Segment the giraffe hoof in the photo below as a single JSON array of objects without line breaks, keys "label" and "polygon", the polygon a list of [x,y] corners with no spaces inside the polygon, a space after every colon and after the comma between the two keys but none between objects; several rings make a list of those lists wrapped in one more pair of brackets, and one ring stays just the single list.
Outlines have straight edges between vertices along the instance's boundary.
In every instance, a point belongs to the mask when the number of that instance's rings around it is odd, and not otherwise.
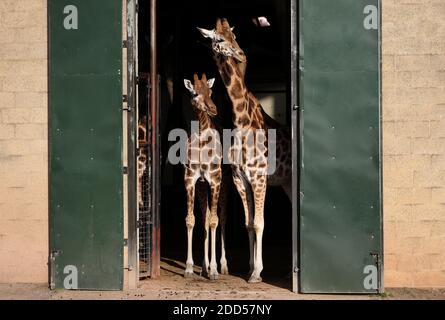
[{"label": "giraffe hoof", "polygon": [[185,271],[184,276],[186,278],[192,278],[194,277],[194,273],[193,269],[194,265],[192,263],[188,263],[187,262]]},{"label": "giraffe hoof", "polygon": [[207,277],[209,277],[209,273],[208,270],[207,270],[203,268],[202,269],[200,273],[200,277],[201,276],[206,278]]},{"label": "giraffe hoof", "polygon": [[228,267],[226,266],[222,266],[221,269],[221,274],[223,275],[227,275],[229,274],[228,269]]},{"label": "giraffe hoof", "polygon": [[210,273],[209,275],[209,279],[212,280],[218,280],[219,276],[220,275],[216,272],[217,273]]},{"label": "giraffe hoof", "polygon": [[258,283],[262,282],[262,278],[259,276],[252,275],[248,281],[248,283],[254,284],[252,283]]}]

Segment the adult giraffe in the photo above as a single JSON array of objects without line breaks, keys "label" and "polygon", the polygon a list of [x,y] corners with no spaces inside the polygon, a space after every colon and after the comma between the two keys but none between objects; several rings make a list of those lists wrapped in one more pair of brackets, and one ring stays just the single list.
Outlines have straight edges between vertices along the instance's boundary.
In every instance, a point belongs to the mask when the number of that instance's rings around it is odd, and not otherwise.
[{"label": "adult giraffe", "polygon": [[[256,97],[249,91],[245,83],[245,76],[247,61],[246,55],[237,43],[233,30],[226,19],[217,19],[216,28],[212,30],[197,28],[203,36],[212,40],[212,48],[217,66],[232,103],[233,121],[235,128],[241,132],[248,132],[247,135],[252,134],[255,140],[253,144],[246,143],[247,139],[242,140],[235,148],[243,161],[239,163],[232,163],[233,180],[242,200],[245,213],[245,221],[249,236],[250,260],[250,274],[249,283],[262,282],[261,273],[263,269],[262,254],[262,238],[264,230],[264,204],[267,185],[281,185],[290,199],[291,195],[291,150],[290,137],[286,130],[266,114]],[[276,129],[276,165],[273,174],[268,177],[265,173],[270,165],[266,159],[268,152],[267,129]],[[265,136],[261,138],[261,134],[257,137],[256,132],[264,132]],[[256,159],[247,159],[253,155]]]}]

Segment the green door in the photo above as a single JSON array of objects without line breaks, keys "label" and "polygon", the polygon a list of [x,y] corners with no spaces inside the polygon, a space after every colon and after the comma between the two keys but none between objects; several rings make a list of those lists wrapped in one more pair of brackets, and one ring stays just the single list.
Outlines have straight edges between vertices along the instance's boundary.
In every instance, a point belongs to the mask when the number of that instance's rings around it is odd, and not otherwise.
[{"label": "green door", "polygon": [[118,290],[123,288],[123,260],[122,137],[122,0],[48,0],[49,29],[49,81],[50,127],[49,131],[50,189],[50,284],[52,288]]},{"label": "green door", "polygon": [[380,148],[380,5],[378,0],[299,0],[299,68],[300,130],[301,136],[300,177],[300,287],[302,292],[325,293],[371,293],[381,291],[382,257]]}]

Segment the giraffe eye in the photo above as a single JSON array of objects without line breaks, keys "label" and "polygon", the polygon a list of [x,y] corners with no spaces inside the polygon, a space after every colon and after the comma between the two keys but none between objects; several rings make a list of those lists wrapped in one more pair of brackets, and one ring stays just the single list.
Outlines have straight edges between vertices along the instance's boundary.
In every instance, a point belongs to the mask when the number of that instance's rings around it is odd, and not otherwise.
[{"label": "giraffe eye", "polygon": [[224,41],[224,38],[222,36],[218,35],[217,35],[215,39],[215,42],[220,43]]}]

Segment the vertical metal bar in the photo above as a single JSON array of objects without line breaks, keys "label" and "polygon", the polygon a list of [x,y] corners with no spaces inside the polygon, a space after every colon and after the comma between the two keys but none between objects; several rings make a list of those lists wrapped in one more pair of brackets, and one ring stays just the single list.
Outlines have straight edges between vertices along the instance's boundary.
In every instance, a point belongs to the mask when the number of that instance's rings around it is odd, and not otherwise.
[{"label": "vertical metal bar", "polygon": [[138,246],[137,219],[137,199],[136,186],[137,182],[136,175],[136,109],[136,54],[135,45],[136,25],[135,21],[136,13],[136,0],[127,0],[127,91],[127,103],[128,107],[127,120],[127,133],[128,137],[127,144],[128,188],[128,259],[129,281],[129,288],[133,289],[137,288],[139,277]]},{"label": "vertical metal bar", "polygon": [[383,229],[384,231],[383,205],[384,207],[383,198],[383,163],[382,156],[383,158],[382,139],[382,73],[382,7],[381,0],[378,0],[379,23],[378,26],[378,38],[379,56],[378,60],[379,64],[379,164],[380,168],[379,172],[380,178],[379,180],[380,182],[379,190],[380,196],[380,252],[379,258],[380,265],[378,266],[379,270],[379,283],[378,292],[383,294],[384,290],[384,234]]},{"label": "vertical metal bar", "polygon": [[152,125],[151,144],[153,152],[152,163],[153,186],[152,191],[153,192],[152,199],[153,220],[152,229],[152,254],[151,277],[156,279],[160,274],[160,235],[159,198],[160,192],[159,187],[160,177],[160,157],[158,125],[158,89],[157,66],[157,0],[151,0],[150,3],[150,81],[151,85],[150,90],[150,110]]},{"label": "vertical metal bar", "polygon": [[291,54],[290,58],[291,70],[291,96],[292,112],[291,116],[292,124],[292,236],[293,258],[292,275],[293,273],[292,289],[295,293],[299,291],[299,208],[299,184],[298,186],[300,169],[299,160],[299,142],[300,138],[299,129],[299,111],[300,111],[298,95],[299,82],[298,81],[298,69],[299,65],[298,60],[298,26],[299,22],[298,11],[298,0],[291,0],[290,15],[290,23],[291,33],[290,46]]},{"label": "vertical metal bar", "polygon": [[47,10],[47,35],[48,43],[47,47],[48,57],[47,71],[48,77],[47,81],[48,91],[48,109],[47,113],[48,119],[47,133],[48,139],[47,143],[48,157],[48,167],[47,171],[48,177],[48,186],[47,184],[48,200],[47,204],[49,209],[48,222],[48,285],[51,290],[55,289],[55,281],[54,277],[55,271],[54,267],[52,263],[52,250],[53,244],[52,233],[53,219],[51,214],[52,210],[52,202],[51,204],[52,194],[51,185],[52,179],[51,170],[52,166],[51,162],[52,156],[52,150],[51,146],[52,142],[52,138],[51,129],[53,124],[51,114],[52,109],[50,76],[52,72],[51,63],[52,59],[51,48],[51,44],[52,40],[51,33],[52,27],[51,10],[53,5],[53,1],[48,1]]}]

